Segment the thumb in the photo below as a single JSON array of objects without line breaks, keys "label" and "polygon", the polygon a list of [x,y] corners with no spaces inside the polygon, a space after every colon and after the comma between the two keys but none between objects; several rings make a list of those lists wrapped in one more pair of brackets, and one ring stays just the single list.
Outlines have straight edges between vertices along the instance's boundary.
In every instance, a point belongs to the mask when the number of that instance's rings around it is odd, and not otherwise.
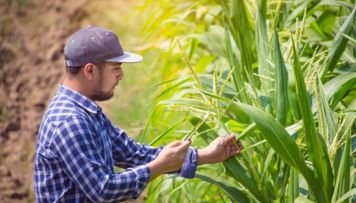
[{"label": "thumb", "polygon": [[232,134],[229,135],[224,137],[223,137],[222,141],[222,145],[225,145],[234,141],[235,140],[235,136]]},{"label": "thumb", "polygon": [[177,145],[177,149],[180,151],[181,150],[187,150],[191,144],[191,140],[186,140],[188,141],[181,141],[181,143],[178,147]]},{"label": "thumb", "polygon": [[175,141],[171,143],[170,143],[167,145],[165,146],[171,148],[177,147],[183,144],[185,142],[183,141]]}]

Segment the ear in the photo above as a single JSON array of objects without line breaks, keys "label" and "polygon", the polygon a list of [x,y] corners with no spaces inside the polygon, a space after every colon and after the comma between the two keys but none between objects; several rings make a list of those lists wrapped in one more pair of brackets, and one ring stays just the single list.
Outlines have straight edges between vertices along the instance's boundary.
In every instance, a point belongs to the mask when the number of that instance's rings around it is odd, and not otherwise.
[{"label": "ear", "polygon": [[83,69],[83,71],[85,78],[89,79],[87,80],[92,80],[93,78],[94,73],[95,65],[91,63],[89,63],[85,65]]}]

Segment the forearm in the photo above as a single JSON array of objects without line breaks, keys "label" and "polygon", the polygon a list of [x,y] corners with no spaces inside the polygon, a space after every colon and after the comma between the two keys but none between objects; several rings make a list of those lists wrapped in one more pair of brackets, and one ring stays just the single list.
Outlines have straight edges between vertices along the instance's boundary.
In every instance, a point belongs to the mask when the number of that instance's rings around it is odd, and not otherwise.
[{"label": "forearm", "polygon": [[157,160],[154,160],[147,164],[146,165],[149,169],[150,170],[150,174],[149,181],[153,180],[154,179],[159,176],[159,175],[164,174],[168,172],[165,166],[156,159]]},{"label": "forearm", "polygon": [[198,149],[197,152],[197,160],[198,158],[197,163],[199,165],[201,165],[209,163],[209,159],[207,150],[204,148],[202,149]]}]

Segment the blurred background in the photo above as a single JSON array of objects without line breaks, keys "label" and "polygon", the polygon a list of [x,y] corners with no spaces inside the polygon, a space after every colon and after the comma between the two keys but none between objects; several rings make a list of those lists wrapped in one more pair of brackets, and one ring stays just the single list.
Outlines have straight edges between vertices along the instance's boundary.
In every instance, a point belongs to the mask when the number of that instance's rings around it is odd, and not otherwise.
[{"label": "blurred background", "polygon": [[[35,0],[0,0],[0,129],[0,202],[34,202],[34,197],[32,183],[32,171],[36,138],[40,122],[47,105],[57,89],[57,84],[61,83],[64,70],[63,57],[63,48],[68,37],[73,33],[83,27],[90,25],[105,27],[116,32],[125,50],[140,53],[144,58],[144,62],[124,66],[125,78],[117,88],[114,98],[109,101],[100,103],[104,111],[115,124],[126,130],[129,135],[137,139],[144,129],[150,113],[154,96],[158,88],[154,86],[165,80],[173,78],[177,72],[184,70],[182,61],[174,65],[172,70],[164,69],[165,63],[174,64],[177,59],[171,60],[169,54],[162,51],[171,49],[169,37],[179,28],[171,29],[162,29],[163,21],[178,13],[166,12],[160,8],[161,4],[143,0],[130,1],[120,0],[106,0],[102,1],[88,0],[65,0],[57,1]],[[167,5],[173,12],[175,5],[167,1],[160,2]],[[137,202],[144,201],[142,196]],[[160,34],[160,29],[164,31]]]},{"label": "blurred background", "polygon": [[107,0],[103,1],[85,0],[65,0],[57,1],[35,0],[1,0],[0,5],[0,155],[0,202],[34,202],[32,183],[32,170],[36,136],[41,118],[50,99],[56,91],[57,84],[61,83],[64,69],[63,58],[63,47],[68,37],[77,30],[88,25],[94,25],[108,28],[114,30],[119,36],[122,44],[125,49],[143,54],[145,59],[141,64],[129,65],[124,68],[125,74],[125,79],[116,90],[115,98],[108,102],[101,104],[109,117],[134,137],[138,135],[144,126],[149,111],[148,107],[154,91],[153,84],[159,80],[160,74],[158,68],[154,67],[159,54],[155,49],[151,52],[145,50],[153,48],[145,43],[145,34],[141,31],[147,14],[142,13],[142,8],[144,1]]},{"label": "blurred background", "polygon": [[[125,50],[140,53],[145,61],[135,64],[124,64],[125,79],[117,86],[113,99],[100,104],[113,123],[124,129],[129,135],[138,141],[155,146],[160,146],[177,139],[182,139],[188,134],[192,134],[194,147],[204,147],[212,138],[232,132],[242,137],[249,150],[234,162],[199,167],[197,179],[185,180],[173,175],[158,178],[150,184],[140,198],[131,202],[291,202],[302,197],[309,200],[318,201],[309,189],[303,174],[277,147],[285,145],[287,149],[295,147],[293,154],[301,153],[310,168],[318,164],[308,156],[310,146],[324,146],[330,154],[326,162],[334,167],[326,183],[336,191],[320,191],[318,198],[338,198],[355,187],[356,179],[355,171],[356,137],[355,111],[356,107],[356,56],[355,1],[303,0],[290,1],[242,0],[179,0],[63,0],[57,1],[35,0],[0,0],[0,202],[34,202],[32,182],[32,170],[37,132],[42,116],[64,73],[63,48],[68,37],[80,28],[92,25],[108,28],[116,32]],[[306,107],[297,106],[306,99],[297,100],[300,93],[296,91],[298,82],[295,78],[296,55],[299,55],[306,84],[303,88],[310,93],[316,131],[323,135],[322,141],[310,145],[306,140],[309,136],[301,124]],[[292,135],[295,140],[276,144],[269,140],[263,128],[254,124],[237,106],[232,106],[225,101],[239,101],[263,110],[272,116],[271,126],[284,126],[277,134]],[[346,174],[339,177],[339,165],[347,142],[352,141]],[[279,98],[287,91],[290,96]],[[291,160],[303,157],[295,155]],[[344,183],[341,178],[352,181]],[[311,182],[319,183],[313,177]]]}]

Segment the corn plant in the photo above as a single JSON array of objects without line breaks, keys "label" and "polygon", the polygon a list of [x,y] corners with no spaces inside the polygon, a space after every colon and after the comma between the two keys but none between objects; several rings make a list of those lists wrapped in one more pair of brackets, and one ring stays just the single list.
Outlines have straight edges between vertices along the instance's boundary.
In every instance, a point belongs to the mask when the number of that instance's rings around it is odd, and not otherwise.
[{"label": "corn plant", "polygon": [[[217,40],[222,42],[216,52],[216,62],[209,66],[206,73],[197,73],[183,47],[178,45],[179,55],[191,73],[158,84],[165,88],[157,97],[152,115],[144,133],[146,137],[150,136],[149,128],[153,126],[152,120],[159,119],[167,126],[166,131],[155,137],[150,144],[155,144],[175,138],[183,138],[185,134],[192,134],[193,144],[203,146],[218,136],[233,132],[245,144],[245,149],[239,157],[229,159],[221,165],[206,167],[198,171],[197,178],[216,186],[226,194],[221,199],[228,198],[234,202],[349,202],[356,195],[355,156],[356,127],[355,122],[356,96],[355,47],[355,14],[356,10],[354,2],[314,1],[295,1],[291,2],[279,1],[268,2],[264,0],[248,1],[240,0],[216,1],[221,8],[219,24],[215,26]],[[176,193],[184,188],[189,200],[195,201],[194,194],[187,193],[188,183],[177,180]],[[154,201],[155,197],[149,195],[149,200]],[[188,130],[188,124],[193,126],[192,130]],[[215,172],[223,169],[225,173]],[[148,189],[155,195],[154,190]],[[206,46],[209,51],[214,52]]]}]

